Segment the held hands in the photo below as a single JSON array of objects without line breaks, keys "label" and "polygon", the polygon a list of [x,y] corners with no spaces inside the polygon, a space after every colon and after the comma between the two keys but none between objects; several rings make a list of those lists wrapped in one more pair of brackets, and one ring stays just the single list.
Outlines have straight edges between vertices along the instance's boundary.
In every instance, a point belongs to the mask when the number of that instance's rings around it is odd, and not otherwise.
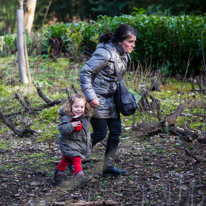
[{"label": "held hands", "polygon": [[98,107],[100,103],[98,98],[96,96],[94,99],[90,101],[91,108],[92,107]]}]

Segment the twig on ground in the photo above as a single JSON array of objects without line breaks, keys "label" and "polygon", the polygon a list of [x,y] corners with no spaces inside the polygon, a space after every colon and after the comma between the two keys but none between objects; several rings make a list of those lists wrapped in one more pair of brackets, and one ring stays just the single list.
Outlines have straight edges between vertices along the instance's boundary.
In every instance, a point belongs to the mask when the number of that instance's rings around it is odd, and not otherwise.
[{"label": "twig on ground", "polygon": [[200,158],[196,156],[187,148],[186,147],[185,151],[187,155],[192,157],[192,158],[196,160],[197,163],[204,162],[206,162],[206,159],[204,158]]}]

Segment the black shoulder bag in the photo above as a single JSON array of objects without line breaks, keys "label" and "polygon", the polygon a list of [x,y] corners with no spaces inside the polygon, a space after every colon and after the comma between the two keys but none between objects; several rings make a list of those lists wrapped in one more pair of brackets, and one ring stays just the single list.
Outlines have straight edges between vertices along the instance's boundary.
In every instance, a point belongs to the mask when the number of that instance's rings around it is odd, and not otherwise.
[{"label": "black shoulder bag", "polygon": [[117,87],[114,96],[115,103],[118,110],[125,116],[129,116],[134,114],[137,108],[137,104],[134,95],[128,91],[127,87],[126,87],[122,76],[119,72],[119,67],[117,63],[115,61],[115,69],[117,77]]}]

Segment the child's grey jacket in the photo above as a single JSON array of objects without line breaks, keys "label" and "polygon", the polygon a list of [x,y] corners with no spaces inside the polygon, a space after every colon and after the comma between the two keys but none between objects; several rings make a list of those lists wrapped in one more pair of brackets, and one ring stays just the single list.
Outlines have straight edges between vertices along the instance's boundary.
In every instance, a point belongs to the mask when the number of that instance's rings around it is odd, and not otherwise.
[{"label": "child's grey jacket", "polygon": [[82,129],[78,132],[77,133],[72,125],[71,119],[73,118],[72,116],[68,116],[64,113],[60,111],[59,113],[61,116],[61,122],[58,126],[59,132],[60,130],[59,143],[60,149],[65,156],[70,157],[79,156],[84,159],[85,158],[89,157],[91,153],[91,149],[90,132],[90,121],[88,117],[83,117],[83,116],[78,118],[82,123]]}]

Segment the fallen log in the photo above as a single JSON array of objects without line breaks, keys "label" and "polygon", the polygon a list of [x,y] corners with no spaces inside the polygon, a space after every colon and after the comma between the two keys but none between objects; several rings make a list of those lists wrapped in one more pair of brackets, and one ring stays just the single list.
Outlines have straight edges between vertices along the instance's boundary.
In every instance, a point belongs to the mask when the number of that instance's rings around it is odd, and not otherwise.
[{"label": "fallen log", "polygon": [[14,126],[13,122],[8,119],[3,113],[2,109],[0,107],[0,119],[2,119],[2,120],[7,127],[8,127],[16,134],[20,137],[22,137],[26,135],[37,133],[36,131],[31,129],[30,126],[31,125],[24,125],[24,128],[18,129]]},{"label": "fallen log", "polygon": [[176,126],[174,124],[176,120],[181,114],[183,111],[185,107],[190,108],[199,107],[204,108],[202,107],[206,106],[204,102],[200,102],[194,101],[187,104],[180,104],[175,111],[175,112],[170,115],[166,117],[164,121],[160,121],[159,123],[154,123],[150,124],[146,123],[142,123],[137,125],[133,124],[132,126],[132,130],[135,131],[137,136],[147,135],[151,133],[158,132],[167,127],[172,132],[182,138],[183,138],[188,141],[196,141],[201,144],[204,144],[206,141],[206,137],[201,133],[197,131],[192,130],[186,127],[184,129]]},{"label": "fallen log", "polygon": [[176,127],[178,126],[172,126],[174,127],[170,127],[170,131],[182,138],[183,138],[188,141],[193,142],[195,144],[205,144],[206,142],[206,134],[204,134],[198,131],[195,131],[191,129],[186,127],[184,128]]},{"label": "fallen log", "polygon": [[69,203],[65,201],[66,202],[54,202],[53,205],[58,206],[62,205],[73,206],[118,206],[121,204],[112,200],[104,200],[102,201],[91,201],[87,202],[85,201],[81,201],[74,203],[76,202]]},{"label": "fallen log", "polygon": [[155,123],[151,124],[145,123],[140,123],[142,124],[138,124],[132,127],[132,130],[135,131],[136,131],[137,137],[144,135],[148,135],[146,134],[157,132],[162,130],[163,128],[163,124],[161,123]]},{"label": "fallen log", "polygon": [[183,128],[185,129],[176,126],[176,125],[172,127],[170,127],[170,131],[172,131],[172,132],[180,137],[184,138],[185,140],[194,141],[192,140],[197,140],[198,138],[202,138],[202,137],[201,133],[200,133],[196,131],[191,130],[188,128]]},{"label": "fallen log", "polygon": [[147,134],[160,131],[161,130],[165,127],[169,125],[170,124],[174,124],[175,121],[179,115],[180,115],[184,108],[184,104],[180,104],[182,105],[179,105],[177,109],[176,109],[174,113],[166,117],[165,120],[162,121],[158,123],[154,123],[150,124],[146,123],[142,123],[134,126],[132,128],[133,131],[138,131],[139,135],[138,136],[140,135]]}]

